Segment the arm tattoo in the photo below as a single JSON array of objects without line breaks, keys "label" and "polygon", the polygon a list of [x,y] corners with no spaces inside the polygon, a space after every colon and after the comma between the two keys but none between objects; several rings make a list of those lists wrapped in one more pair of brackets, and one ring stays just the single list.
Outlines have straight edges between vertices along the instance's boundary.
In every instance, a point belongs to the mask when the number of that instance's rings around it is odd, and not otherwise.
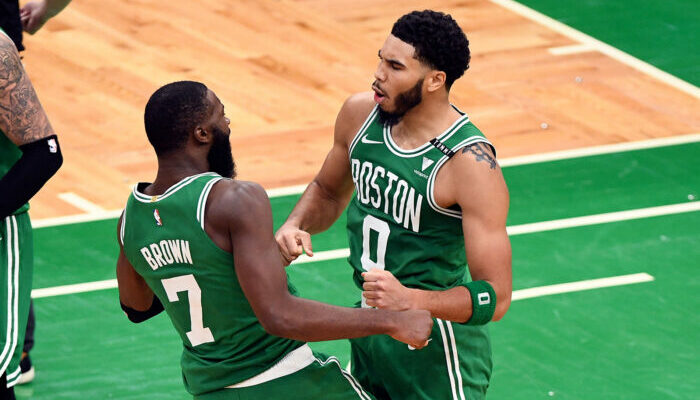
[{"label": "arm tattoo", "polygon": [[27,144],[53,134],[53,130],[43,109],[38,99],[31,83],[23,68],[14,44],[8,39],[0,36],[0,129],[17,145]]},{"label": "arm tattoo", "polygon": [[463,148],[461,153],[466,153],[468,152],[474,155],[477,162],[484,161],[488,163],[491,169],[496,169],[497,163],[495,159],[492,155],[490,151],[486,149],[482,143],[474,143]]}]

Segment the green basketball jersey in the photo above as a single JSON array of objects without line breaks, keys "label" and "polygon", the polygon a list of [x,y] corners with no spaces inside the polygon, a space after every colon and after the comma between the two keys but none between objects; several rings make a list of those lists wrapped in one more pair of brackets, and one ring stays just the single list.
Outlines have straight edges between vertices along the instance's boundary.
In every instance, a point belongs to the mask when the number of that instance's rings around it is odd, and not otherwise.
[{"label": "green basketball jersey", "polygon": [[204,173],[183,179],[159,196],[149,196],[140,192],[149,184],[143,183],[136,186],[127,203],[120,233],[125,255],[134,268],[144,279],[160,300],[182,340],[183,350],[181,361],[184,383],[189,392],[196,395],[220,389],[260,374],[303,343],[270,335],[261,326],[243,292],[237,278],[232,254],[221,250],[204,231],[204,217],[207,197],[213,185],[222,178],[214,173]]},{"label": "green basketball jersey", "polygon": [[[21,157],[22,153],[20,149],[0,130],[0,178],[2,178]],[[26,203],[12,213],[15,215],[25,212],[29,209],[29,204]]]},{"label": "green basketball jersey", "polygon": [[[349,155],[356,192],[347,210],[347,229],[350,251],[349,261],[354,271],[354,282],[361,288],[362,272],[375,268],[389,270],[404,286],[428,290],[445,290],[469,281],[460,208],[443,208],[436,204],[433,194],[436,176],[440,168],[458,151],[468,145],[480,142],[492,145],[464,114],[449,128],[430,142],[411,150],[400,149],[393,141],[390,128],[379,123],[376,106],[351,143]],[[485,392],[491,369],[491,349],[487,325],[473,326],[437,320],[432,335],[434,344],[414,353],[404,346],[380,336],[353,340],[353,372],[370,378],[360,381],[369,388],[379,387],[399,398],[456,398],[456,392],[467,391],[471,394]],[[457,381],[451,386],[444,383],[447,375]]]},{"label": "green basketball jersey", "polygon": [[349,206],[347,217],[347,227],[350,249],[349,261],[354,270],[354,279],[359,288],[362,283],[361,273],[374,268],[385,269],[393,273],[405,286],[429,290],[442,290],[454,287],[468,279],[460,208],[443,208],[436,204],[433,194],[436,175],[439,169],[453,154],[469,144],[480,142],[492,145],[469,120],[465,114],[438,137],[418,148],[410,150],[402,150],[393,141],[390,128],[379,124],[376,106],[352,142],[349,151],[352,176],[357,191]]}]

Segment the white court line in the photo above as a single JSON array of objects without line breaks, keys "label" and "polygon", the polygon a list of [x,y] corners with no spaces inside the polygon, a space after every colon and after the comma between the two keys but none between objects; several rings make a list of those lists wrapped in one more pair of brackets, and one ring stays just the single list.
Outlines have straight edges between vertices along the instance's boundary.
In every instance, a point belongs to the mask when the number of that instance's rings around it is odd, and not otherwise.
[{"label": "white court line", "polygon": [[653,281],[654,277],[646,273],[639,273],[634,274],[580,281],[537,287],[512,291],[512,301],[527,299],[536,297],[596,289],[608,287],[619,286]]},{"label": "white court line", "polygon": [[[689,212],[700,211],[700,201],[694,201],[692,202],[624,211],[591,215],[587,216],[547,221],[535,223],[510,226],[507,227],[508,236],[511,236],[584,226],[594,225],[638,219],[683,213]],[[350,252],[349,248],[335,250],[316,252],[313,257],[302,255],[291,264],[296,264],[325,261],[335,259],[345,258],[349,256]]]},{"label": "white court line", "polygon": [[[579,281],[531,288],[512,291],[512,301],[544,296],[610,287],[653,281],[654,277],[646,273],[635,274]],[[40,298],[87,292],[100,290],[117,288],[117,279],[107,280],[77,284],[60,286],[32,290],[31,298]]]},{"label": "white court line", "polygon": [[[515,301],[558,294],[569,293],[588,290],[641,283],[654,281],[654,277],[646,273],[639,273],[634,274],[587,280],[558,284],[515,290],[512,293],[511,301]],[[350,371],[351,363],[349,362],[346,367],[346,371]]]},{"label": "white court line", "polygon": [[507,167],[568,159],[622,152],[655,148],[676,145],[700,142],[700,133],[651,139],[647,140],[604,145],[568,150],[502,159],[498,161],[501,167]]},{"label": "white court line", "polygon": [[586,44],[576,44],[574,45],[562,46],[556,47],[552,47],[547,49],[550,54],[558,56],[563,55],[577,54],[580,53],[593,51],[596,49]]},{"label": "white court line", "polygon": [[[502,167],[507,167],[539,163],[543,162],[577,158],[589,156],[637,150],[700,142],[700,133],[639,141],[600,146],[596,146],[571,150],[538,154],[527,156],[500,159],[498,164]],[[117,218],[121,215],[122,209],[97,212],[86,214],[73,215],[51,218],[32,220],[32,228],[39,228]],[[303,193],[307,185],[292,186],[272,189],[267,190],[268,197],[272,198]]]},{"label": "white court line", "polygon": [[[59,217],[32,220],[32,226],[34,229],[39,228],[77,223],[96,221],[101,220],[118,218],[121,214],[123,210],[119,209],[120,210],[113,210],[98,212],[87,214],[71,215]],[[116,223],[115,228],[116,230]]]},{"label": "white court line", "polygon": [[302,184],[304,185],[299,185],[286,187],[276,188],[266,190],[268,197],[272,198],[277,197],[282,197],[282,196],[299,194],[303,193],[307,186],[307,184]]},{"label": "white court line", "polygon": [[700,98],[700,88],[676,77],[634,57],[618,49],[581,32],[545,15],[512,0],[492,0],[490,1],[534,21],[574,40],[594,48],[604,54],[618,61],[653,77],[696,98]]},{"label": "white court line", "polygon": [[[562,219],[531,224],[518,225],[507,227],[509,236],[553,230],[614,222],[695,211],[700,211],[700,201],[687,203],[618,212],[593,215],[583,217]],[[53,296],[112,288],[117,287],[116,279],[37,289],[32,290],[32,298]],[[348,248],[317,252],[313,257],[301,256],[292,264],[299,264],[344,258],[348,257],[350,253]]]},{"label": "white court line", "polygon": [[698,211],[700,211],[700,201],[694,201],[692,202],[631,210],[607,213],[541,222],[511,226],[507,227],[509,236],[568,228],[600,224],[652,217]]},{"label": "white court line", "polygon": [[72,192],[65,192],[60,194],[56,197],[88,213],[98,213],[106,211],[101,207],[76,194]]},{"label": "white court line", "polygon": [[107,280],[60,286],[37,289],[33,289],[31,293],[31,298],[39,298],[56,296],[100,290],[107,289],[117,288],[117,279]]},{"label": "white court line", "polygon": [[347,258],[350,254],[349,248],[325,251],[315,253],[313,257],[310,257],[304,254],[291,263],[293,264],[300,264],[312,262],[316,262],[330,260],[334,259]]}]

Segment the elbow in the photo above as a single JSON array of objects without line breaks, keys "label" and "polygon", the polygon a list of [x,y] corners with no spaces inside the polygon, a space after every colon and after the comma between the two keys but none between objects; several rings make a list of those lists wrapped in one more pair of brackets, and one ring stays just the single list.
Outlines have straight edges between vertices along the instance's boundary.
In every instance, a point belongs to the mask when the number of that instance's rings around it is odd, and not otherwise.
[{"label": "elbow", "polygon": [[293,311],[293,301],[290,294],[289,297],[286,296],[278,301],[270,302],[269,300],[261,307],[256,307],[255,314],[264,330],[268,333],[275,336],[295,339],[291,336],[295,329],[295,319],[292,315]]},{"label": "elbow", "polygon": [[492,320],[493,322],[500,321],[505,315],[508,310],[511,303],[511,292],[509,291],[506,296],[505,292],[501,297],[498,298],[495,311]]},{"label": "elbow", "polygon": [[267,315],[258,318],[264,330],[271,335],[286,338],[294,339],[292,332],[294,331],[293,326],[293,322],[285,314],[279,314],[267,313]]},{"label": "elbow", "polygon": [[280,336],[279,333],[281,329],[280,325],[276,319],[270,313],[266,313],[266,315],[257,315],[258,320],[265,331],[270,334],[276,336]]}]

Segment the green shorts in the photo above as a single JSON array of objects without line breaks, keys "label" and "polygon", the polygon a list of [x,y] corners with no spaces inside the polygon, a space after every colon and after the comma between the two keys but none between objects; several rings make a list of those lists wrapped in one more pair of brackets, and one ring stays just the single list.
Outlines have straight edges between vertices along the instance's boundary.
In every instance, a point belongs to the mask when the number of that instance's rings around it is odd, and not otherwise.
[{"label": "green shorts", "polygon": [[378,400],[465,400],[484,399],[487,390],[492,369],[491,346],[487,326],[470,326],[436,319],[428,346],[419,350],[412,350],[405,344],[384,335],[351,340],[351,358],[352,372],[362,386],[375,396]]},{"label": "green shorts", "polygon": [[19,362],[21,357],[29,309],[32,283],[33,261],[33,243],[31,223],[27,212],[16,215],[12,215],[0,221],[0,376],[7,372],[7,386],[11,387],[16,384],[20,376]]},{"label": "green shorts", "polygon": [[341,368],[338,360],[334,357],[329,357],[313,352],[314,361],[299,371],[269,381],[251,386],[236,388],[229,388],[194,396],[194,400],[257,400],[261,399],[270,400],[280,399],[287,400],[374,400],[374,398],[365,391],[350,374]]}]

